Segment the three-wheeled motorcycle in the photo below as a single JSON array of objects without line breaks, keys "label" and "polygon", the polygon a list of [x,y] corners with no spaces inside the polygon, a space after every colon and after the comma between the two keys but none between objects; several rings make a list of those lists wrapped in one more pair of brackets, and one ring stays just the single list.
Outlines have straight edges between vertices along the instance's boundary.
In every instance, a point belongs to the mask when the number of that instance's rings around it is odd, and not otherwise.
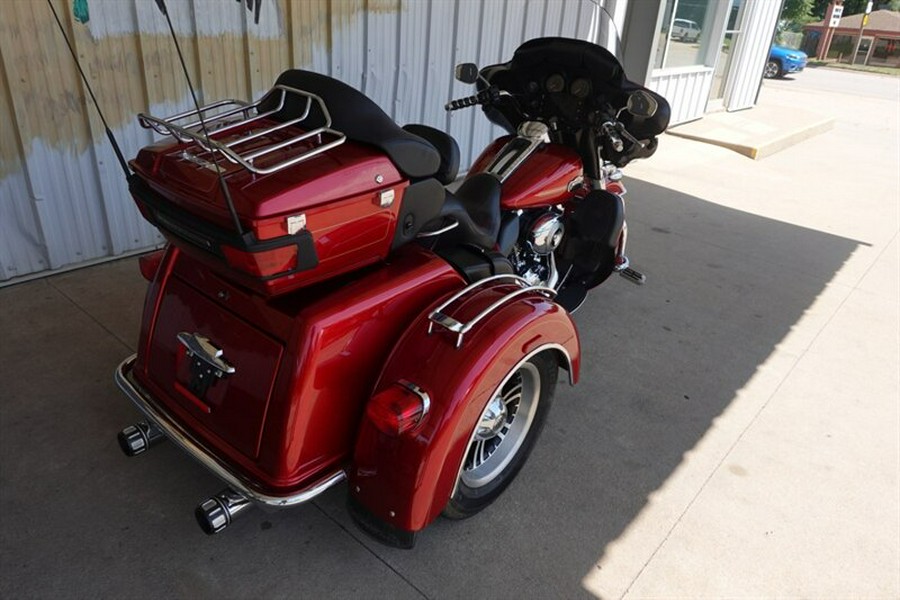
[{"label": "three-wheeled motorcycle", "polygon": [[639,284],[644,276],[628,267],[621,167],[634,158],[651,156],[670,116],[664,98],[627,80],[616,57],[598,45],[573,39],[547,38],[525,42],[508,62],[481,68],[468,64],[457,66],[457,78],[477,86],[475,95],[447,104],[448,111],[475,105],[509,133],[484,149],[457,188],[459,149],[451,135],[425,125],[398,126],[368,97],[332,77],[291,69],[255,104],[226,100],[166,118],[140,115],[141,123],[167,137],[141,150],[130,164],[129,189],[144,217],[165,233],[167,247],[140,259],[140,269],[149,282],[137,352],[117,367],[116,383],[147,418],[118,434],[122,450],[133,457],[168,438],[216,474],[227,487],[198,504],[196,518],[206,533],[218,533],[253,505],[281,508],[300,504],[347,479],[349,512],[362,529],[384,543],[411,548],[416,534],[440,515],[461,519],[479,512],[499,496],[524,464],[544,424],[561,368],[572,385],[578,381],[581,348],[571,315],[592,289],[617,271]]}]

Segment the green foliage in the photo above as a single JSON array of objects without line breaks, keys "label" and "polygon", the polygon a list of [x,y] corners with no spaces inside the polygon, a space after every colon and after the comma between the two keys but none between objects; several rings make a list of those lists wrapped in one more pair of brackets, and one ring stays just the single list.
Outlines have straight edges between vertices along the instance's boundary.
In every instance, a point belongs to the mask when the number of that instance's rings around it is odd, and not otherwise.
[{"label": "green foliage", "polygon": [[790,22],[802,22],[808,19],[813,6],[813,0],[785,0],[780,18],[785,21]]}]

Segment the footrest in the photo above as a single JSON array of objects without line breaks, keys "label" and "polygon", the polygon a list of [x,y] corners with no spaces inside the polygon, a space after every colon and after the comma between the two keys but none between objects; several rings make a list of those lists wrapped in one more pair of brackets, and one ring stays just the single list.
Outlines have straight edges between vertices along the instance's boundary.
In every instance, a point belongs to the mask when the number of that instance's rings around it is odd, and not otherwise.
[{"label": "footrest", "polygon": [[646,276],[642,273],[631,268],[632,267],[628,267],[618,272],[622,277],[631,282],[638,285],[643,285],[646,281]]}]

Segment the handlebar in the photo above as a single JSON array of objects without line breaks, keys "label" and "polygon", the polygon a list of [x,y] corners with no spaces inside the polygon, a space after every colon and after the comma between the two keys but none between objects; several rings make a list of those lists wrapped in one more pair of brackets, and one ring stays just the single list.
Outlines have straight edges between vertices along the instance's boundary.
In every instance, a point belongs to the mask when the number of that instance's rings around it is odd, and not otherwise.
[{"label": "handlebar", "polygon": [[602,126],[602,132],[609,140],[613,149],[617,152],[622,152],[624,148],[624,144],[618,133],[617,125],[607,120]]},{"label": "handlebar", "polygon": [[496,87],[492,86],[473,95],[450,101],[444,107],[447,112],[482,104],[486,104],[492,102],[495,98],[499,96],[499,91]]}]

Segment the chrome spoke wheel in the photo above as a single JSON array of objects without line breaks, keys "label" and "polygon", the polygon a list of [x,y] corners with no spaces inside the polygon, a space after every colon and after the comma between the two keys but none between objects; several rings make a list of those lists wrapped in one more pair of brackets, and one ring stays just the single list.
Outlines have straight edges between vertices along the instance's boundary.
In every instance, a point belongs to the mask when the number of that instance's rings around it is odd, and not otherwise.
[{"label": "chrome spoke wheel", "polygon": [[468,448],[460,477],[461,483],[473,489],[482,487],[490,483],[506,468],[516,455],[529,432],[538,406],[541,392],[541,375],[533,363],[525,362],[518,368],[489,402],[482,413]]},{"label": "chrome spoke wheel", "polygon": [[764,71],[764,78],[775,78],[779,73],[779,66],[777,62],[773,61],[768,61],[765,66]]}]

